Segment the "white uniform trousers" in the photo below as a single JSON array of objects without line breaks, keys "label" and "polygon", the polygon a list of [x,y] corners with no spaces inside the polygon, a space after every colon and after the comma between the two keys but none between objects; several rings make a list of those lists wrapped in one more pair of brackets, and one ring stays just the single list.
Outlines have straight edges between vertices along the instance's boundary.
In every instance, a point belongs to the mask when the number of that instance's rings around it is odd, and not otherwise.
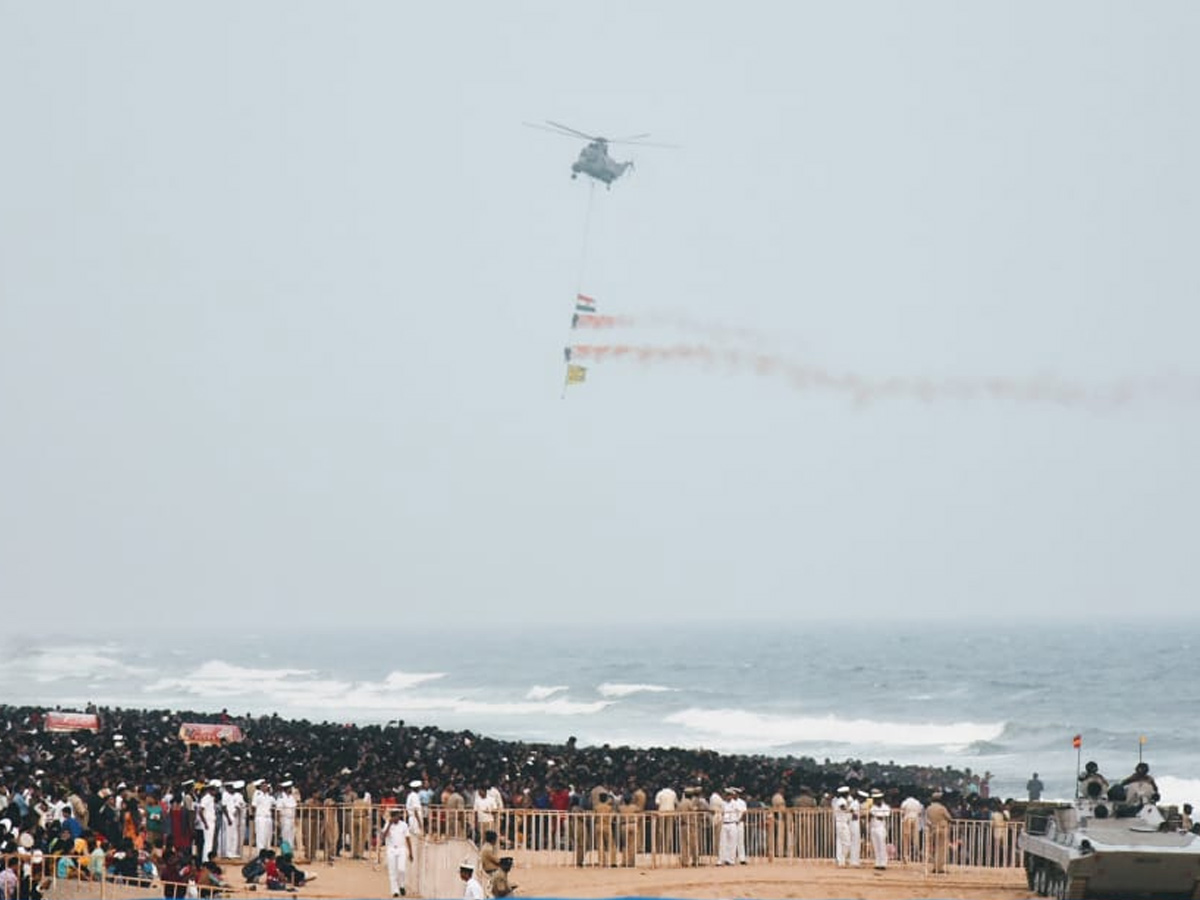
[{"label": "white uniform trousers", "polygon": [[737,834],[736,857],[738,863],[747,863],[746,840],[746,826],[744,821],[737,822]]},{"label": "white uniform trousers", "polygon": [[271,816],[264,817],[254,816],[255,842],[256,849],[260,851],[271,847],[271,842],[273,827]]},{"label": "white uniform trousers", "polygon": [[294,847],[295,843],[295,809],[288,808],[280,811],[279,819],[280,825],[280,839],[287,842]]},{"label": "white uniform trousers", "polygon": [[862,827],[861,820],[852,820],[850,824],[850,846],[849,861],[851,866],[859,866],[861,861],[862,835]]},{"label": "white uniform trousers", "polygon": [[718,854],[718,865],[732,865],[736,864],[737,840],[737,822],[723,822],[720,832]]},{"label": "white uniform trousers", "polygon": [[885,868],[887,864],[887,832],[886,823],[879,819],[872,819],[869,828],[869,832],[875,859],[874,865],[878,868]]},{"label": "white uniform trousers", "polygon": [[835,822],[835,858],[838,866],[845,866],[849,857],[851,841],[851,821],[838,818]]},{"label": "white uniform trousers", "polygon": [[387,854],[387,865],[390,891],[394,895],[406,887],[407,850],[403,848],[396,849],[388,847]]}]

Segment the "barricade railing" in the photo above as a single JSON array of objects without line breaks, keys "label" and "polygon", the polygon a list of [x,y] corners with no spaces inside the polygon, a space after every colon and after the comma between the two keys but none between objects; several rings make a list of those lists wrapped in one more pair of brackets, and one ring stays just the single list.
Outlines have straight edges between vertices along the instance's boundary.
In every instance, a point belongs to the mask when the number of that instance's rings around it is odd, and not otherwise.
[{"label": "barricade railing", "polygon": [[[421,827],[430,840],[462,836],[479,841],[487,830],[497,831],[501,852],[511,854],[521,866],[617,866],[680,867],[716,864],[720,844],[721,814],[712,812],[607,812],[510,809],[492,812],[482,822],[473,811],[433,809],[428,809]],[[792,808],[780,810],[748,809],[738,830],[738,859],[757,862],[835,859],[836,831],[830,808]],[[1024,865],[1015,841],[1022,824],[1008,821],[995,827],[990,820],[953,820],[946,833],[946,865],[976,868],[1012,868]],[[899,811],[892,811],[885,822],[889,862],[934,866],[931,854],[937,848],[920,820],[904,821]],[[863,864],[873,864],[874,854],[865,817],[852,824],[857,833],[858,854]]]},{"label": "barricade railing", "polygon": [[[432,844],[461,841],[464,847],[482,842],[485,831],[496,831],[502,853],[513,855],[521,866],[623,866],[678,867],[716,864],[720,843],[721,815],[713,812],[613,812],[504,809],[486,813],[436,806],[424,809],[421,819],[410,824],[415,839]],[[254,857],[260,837],[273,849],[288,841],[299,864],[358,857],[379,865],[384,861],[379,835],[393,805],[310,803],[272,817],[269,834],[262,833],[262,821],[238,821],[235,842],[225,845],[219,832],[213,842],[219,858],[239,862]],[[781,810],[760,808],[747,809],[739,831],[738,848],[748,862],[835,859],[836,837],[832,809],[794,807]],[[1014,868],[1024,864],[1015,840],[1022,823],[993,826],[990,820],[953,820],[946,833],[945,860],[948,865],[975,868]],[[890,862],[937,866],[933,837],[919,820],[907,821],[894,809],[885,823]],[[860,859],[868,865],[874,857],[865,818],[856,823]]]},{"label": "barricade railing", "polygon": [[[139,900],[143,898],[186,897],[190,889],[199,898],[215,898],[244,895],[248,887],[239,870],[224,872],[225,885],[198,884],[194,881],[184,882],[167,882],[157,877],[129,876],[117,875],[104,865],[96,865],[90,857],[73,854],[45,854],[36,862],[31,854],[17,855],[19,879],[28,877],[46,900]],[[264,898],[283,898],[293,896],[285,890],[269,890],[259,883],[253,889],[256,896]],[[6,868],[13,856],[0,856],[0,868]]]}]

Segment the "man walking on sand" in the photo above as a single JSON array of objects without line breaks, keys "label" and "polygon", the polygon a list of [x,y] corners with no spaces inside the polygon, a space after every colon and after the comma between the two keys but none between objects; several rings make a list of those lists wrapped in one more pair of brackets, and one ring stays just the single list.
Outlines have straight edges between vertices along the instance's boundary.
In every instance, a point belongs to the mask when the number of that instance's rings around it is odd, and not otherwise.
[{"label": "man walking on sand", "polygon": [[391,896],[394,898],[406,895],[406,866],[413,858],[413,853],[409,827],[402,818],[402,810],[394,806],[389,812],[389,821],[384,827],[382,836],[386,849],[387,866]]}]

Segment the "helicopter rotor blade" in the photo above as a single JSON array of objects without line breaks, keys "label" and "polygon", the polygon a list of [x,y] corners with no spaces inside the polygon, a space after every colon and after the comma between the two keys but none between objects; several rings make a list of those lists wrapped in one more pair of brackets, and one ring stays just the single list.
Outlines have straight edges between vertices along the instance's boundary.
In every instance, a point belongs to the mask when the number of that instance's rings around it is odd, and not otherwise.
[{"label": "helicopter rotor blade", "polygon": [[563,132],[591,141],[601,139],[595,136],[587,134],[571,127],[550,120],[546,120],[547,124],[556,128]]},{"label": "helicopter rotor blade", "polygon": [[631,139],[620,139],[608,142],[614,144],[641,146],[668,149],[681,149],[680,145],[667,143],[653,142]]},{"label": "helicopter rotor blade", "polygon": [[577,136],[543,124],[527,122],[523,122],[520,124],[531,128],[541,130],[561,136],[576,140]]},{"label": "helicopter rotor blade", "polygon": [[636,141],[650,137],[650,133],[643,133],[639,134],[624,136],[612,140],[613,143],[620,143]]}]

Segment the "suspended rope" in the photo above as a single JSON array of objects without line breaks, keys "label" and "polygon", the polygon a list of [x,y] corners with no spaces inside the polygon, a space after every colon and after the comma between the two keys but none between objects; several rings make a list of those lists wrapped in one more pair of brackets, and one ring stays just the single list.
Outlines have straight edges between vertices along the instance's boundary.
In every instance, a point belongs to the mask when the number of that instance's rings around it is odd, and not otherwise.
[{"label": "suspended rope", "polygon": [[588,247],[595,189],[595,181],[589,179],[588,199],[586,208],[577,285],[577,293],[582,293],[588,255]]}]

